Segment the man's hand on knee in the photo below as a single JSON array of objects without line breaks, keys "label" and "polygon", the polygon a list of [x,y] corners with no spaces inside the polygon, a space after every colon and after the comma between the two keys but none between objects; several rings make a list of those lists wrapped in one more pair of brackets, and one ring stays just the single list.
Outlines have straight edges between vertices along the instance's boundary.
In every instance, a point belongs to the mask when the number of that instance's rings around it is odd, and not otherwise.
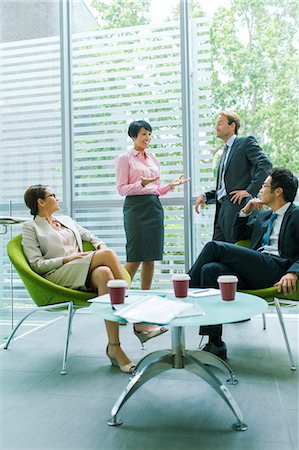
[{"label": "man's hand on knee", "polygon": [[282,290],[284,294],[295,292],[296,288],[296,284],[298,279],[298,275],[295,273],[291,272],[284,275],[276,284],[275,282],[275,286],[277,286],[278,291],[280,294]]}]

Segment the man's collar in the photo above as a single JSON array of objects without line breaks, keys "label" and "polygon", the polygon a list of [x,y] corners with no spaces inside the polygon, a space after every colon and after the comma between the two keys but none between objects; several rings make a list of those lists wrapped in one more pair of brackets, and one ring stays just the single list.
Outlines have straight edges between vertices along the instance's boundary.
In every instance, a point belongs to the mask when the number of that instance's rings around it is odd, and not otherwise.
[{"label": "man's collar", "polygon": [[279,215],[284,215],[285,213],[288,209],[291,204],[291,202],[288,202],[286,203],[274,212]]},{"label": "man's collar", "polygon": [[233,145],[234,141],[237,136],[235,134],[233,135],[227,140],[226,145],[230,147]]}]

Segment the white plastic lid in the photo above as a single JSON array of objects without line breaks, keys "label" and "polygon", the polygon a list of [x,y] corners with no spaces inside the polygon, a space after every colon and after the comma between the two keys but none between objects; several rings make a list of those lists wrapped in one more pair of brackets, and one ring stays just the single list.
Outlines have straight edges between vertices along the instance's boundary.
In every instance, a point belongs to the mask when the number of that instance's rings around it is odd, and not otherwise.
[{"label": "white plastic lid", "polygon": [[127,282],[125,280],[121,279],[112,279],[114,280],[109,280],[107,284],[107,287],[112,287],[116,288],[123,287],[127,287]]},{"label": "white plastic lid", "polygon": [[190,280],[190,276],[187,274],[175,274],[172,276],[172,280],[175,281],[183,281]]},{"label": "white plastic lid", "polygon": [[237,276],[233,275],[223,275],[219,276],[217,280],[219,284],[220,282],[223,283],[227,283],[238,282],[238,280]]}]

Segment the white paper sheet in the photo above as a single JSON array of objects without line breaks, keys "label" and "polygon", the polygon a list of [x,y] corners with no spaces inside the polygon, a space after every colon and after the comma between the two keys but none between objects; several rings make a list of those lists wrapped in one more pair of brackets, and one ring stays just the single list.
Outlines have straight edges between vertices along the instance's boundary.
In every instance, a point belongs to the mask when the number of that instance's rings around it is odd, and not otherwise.
[{"label": "white paper sheet", "polygon": [[194,311],[193,304],[184,302],[170,300],[156,296],[146,296],[144,300],[136,302],[130,305],[124,307],[114,313],[114,315],[125,319],[131,323],[146,322],[160,324],[166,324],[176,317],[185,312]]},{"label": "white paper sheet", "polygon": [[198,316],[205,315],[205,313],[199,305],[193,305],[193,307],[185,311],[184,311],[176,317],[185,317]]},{"label": "white paper sheet", "polygon": [[188,296],[194,298],[199,298],[209,296],[218,295],[220,294],[220,290],[219,289],[209,288],[200,288],[194,291],[190,291],[188,292]]},{"label": "white paper sheet", "polygon": [[[147,292],[145,291],[136,291],[136,294],[131,294],[126,295],[124,304],[114,305],[115,309],[119,309],[117,308],[122,307],[125,305],[128,305],[138,301],[143,300],[148,297],[148,295],[140,294],[138,293],[143,292]],[[103,303],[111,303],[110,297],[109,293],[104,295],[95,297],[88,300],[88,302]],[[162,298],[165,297],[165,294],[158,294],[158,298]]]}]

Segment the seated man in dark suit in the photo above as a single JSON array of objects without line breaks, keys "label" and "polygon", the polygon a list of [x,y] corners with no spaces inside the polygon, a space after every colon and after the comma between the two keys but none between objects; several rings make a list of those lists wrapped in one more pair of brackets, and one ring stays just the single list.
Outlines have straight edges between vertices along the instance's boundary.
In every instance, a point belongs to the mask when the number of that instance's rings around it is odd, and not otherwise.
[{"label": "seated man in dark suit", "polygon": [[[288,169],[280,168],[273,168],[263,184],[260,193],[260,199],[256,198],[251,199],[237,215],[234,224],[235,241],[243,239],[250,239],[250,249],[219,241],[210,241],[204,248],[189,272],[191,278],[190,287],[218,287],[217,279],[220,274],[234,274],[239,278],[238,289],[257,289],[276,285],[279,292],[289,293],[295,291],[299,273],[299,207],[293,203],[298,189],[298,180]],[[224,359],[227,357],[226,346],[222,339],[222,324],[218,325],[201,327],[200,334],[209,335],[209,343],[202,349],[211,352]],[[271,208],[263,211],[263,205],[267,205]],[[257,215],[253,218],[251,213],[258,210]]]}]

